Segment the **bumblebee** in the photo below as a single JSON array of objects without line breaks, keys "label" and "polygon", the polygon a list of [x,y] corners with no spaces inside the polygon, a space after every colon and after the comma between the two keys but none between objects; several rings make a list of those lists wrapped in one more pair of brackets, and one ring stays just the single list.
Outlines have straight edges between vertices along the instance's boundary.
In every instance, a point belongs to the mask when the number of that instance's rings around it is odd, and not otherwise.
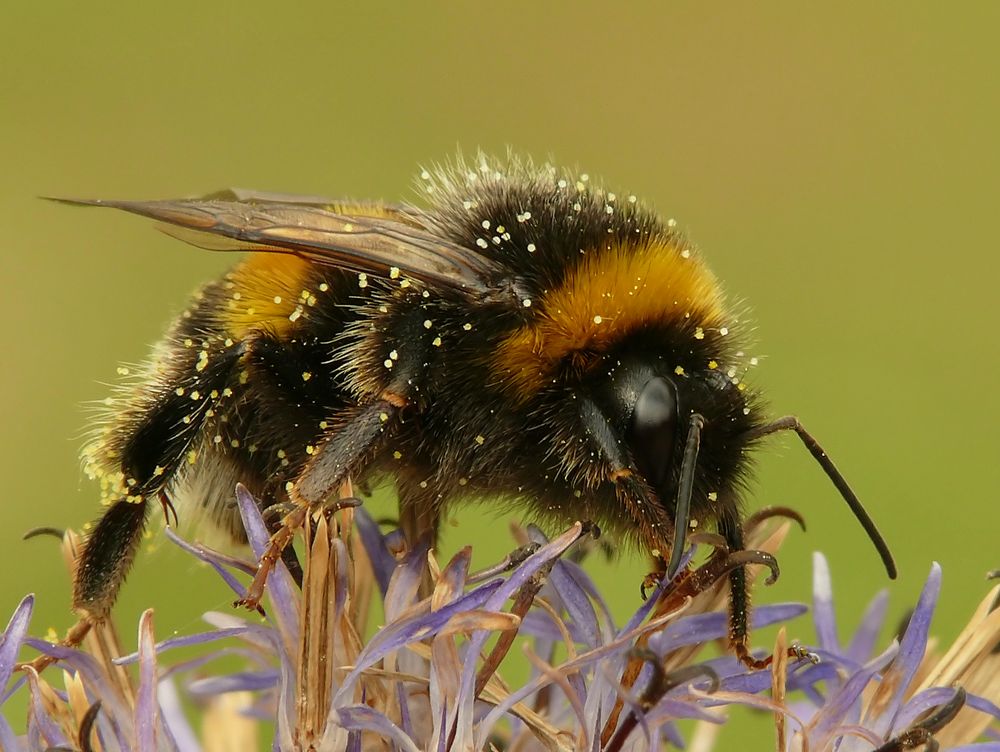
[{"label": "bumblebee", "polygon": [[[268,571],[308,508],[321,504],[348,478],[361,483],[394,480],[402,528],[411,542],[424,534],[435,540],[443,513],[457,502],[509,503],[544,523],[591,520],[656,557],[668,577],[677,571],[688,531],[714,525],[731,550],[742,550],[743,495],[752,451],[767,434],[792,429],[821,464],[867,531],[892,577],[896,571],[886,544],[840,473],[795,417],[767,420],[758,393],[745,382],[744,324],[727,304],[719,284],[687,237],[630,195],[618,195],[556,168],[482,156],[423,173],[418,184],[430,208],[231,191],[189,201],[72,201],[112,207],[158,220],[166,231],[202,248],[249,252],[227,275],[204,286],[170,329],[135,383],[114,400],[99,437],[84,450],[86,469],[102,483],[107,508],[87,536],[74,587],[74,607],[84,624],[107,618],[153,511],[157,506],[195,528],[202,539],[213,533],[234,544],[246,540],[232,497],[239,481],[265,506],[298,509],[275,534],[245,604],[256,606]],[[749,600],[745,571],[731,571],[732,646],[745,661]]]}]

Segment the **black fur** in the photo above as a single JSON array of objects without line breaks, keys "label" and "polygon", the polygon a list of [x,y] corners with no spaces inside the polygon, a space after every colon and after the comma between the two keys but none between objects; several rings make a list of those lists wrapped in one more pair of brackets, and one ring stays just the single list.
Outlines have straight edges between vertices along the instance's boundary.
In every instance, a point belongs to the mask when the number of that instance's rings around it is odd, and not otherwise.
[{"label": "black fur", "polygon": [[148,501],[135,502],[118,501],[107,510],[87,538],[87,544],[78,562],[74,596],[74,606],[89,615],[100,617],[110,609],[133,560],[141,539],[148,509]]}]

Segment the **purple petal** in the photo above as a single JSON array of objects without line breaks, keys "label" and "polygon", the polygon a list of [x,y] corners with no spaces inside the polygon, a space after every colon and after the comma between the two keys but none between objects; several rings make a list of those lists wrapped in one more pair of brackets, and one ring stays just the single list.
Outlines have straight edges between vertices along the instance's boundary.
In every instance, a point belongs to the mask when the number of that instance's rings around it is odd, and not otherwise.
[{"label": "purple petal", "polygon": [[[242,598],[246,593],[246,588],[218,559],[215,552],[201,545],[189,543],[180,537],[168,526],[166,532],[167,538],[184,550],[211,566],[234,592]],[[249,567],[251,573],[255,572],[255,567]]]},{"label": "purple petal", "polygon": [[269,670],[273,665],[274,652],[269,649],[265,652],[248,647],[232,646],[227,646],[212,651],[199,653],[194,657],[190,659],[173,663],[166,667],[161,667],[160,677],[162,681],[165,677],[179,673],[188,673],[199,670],[203,666],[211,662],[231,658],[239,658],[250,671],[252,666],[256,666],[257,670]]},{"label": "purple petal", "polygon": [[[667,722],[660,727],[661,739],[679,749],[685,749],[685,743],[683,737],[680,732],[675,723],[671,722]],[[721,723],[722,719],[716,719],[710,722]]]},{"label": "purple petal", "polygon": [[809,607],[801,603],[787,602],[762,606],[755,609],[752,614],[752,625],[755,630],[778,623],[789,621],[807,612]]},{"label": "purple petal", "polygon": [[874,651],[878,635],[883,625],[889,599],[889,590],[883,589],[874,597],[865,610],[858,628],[844,654],[857,663],[862,664],[870,658]]},{"label": "purple petal", "polygon": [[[7,702],[8,699],[21,689],[27,680],[22,672],[22,675],[14,681],[2,696],[0,696],[0,706]],[[24,639],[24,645],[31,645],[30,639]]]},{"label": "purple petal", "polygon": [[742,676],[748,673],[748,669],[733,655],[727,654],[723,654],[704,662],[704,665],[712,669],[721,679],[738,676]]},{"label": "purple petal", "polygon": [[668,696],[662,700],[652,709],[646,715],[648,721],[657,722],[662,722],[668,719],[689,719],[702,720],[718,724],[725,721],[722,717],[705,709],[694,702],[676,699]]},{"label": "purple petal", "polygon": [[845,723],[845,719],[852,709],[857,707],[862,693],[874,676],[882,670],[891,661],[898,656],[898,646],[894,643],[887,650],[849,678],[844,685],[835,691],[820,710],[816,714],[810,724],[812,728],[809,736],[821,748],[822,744],[837,728]]},{"label": "purple petal", "polygon": [[30,697],[28,727],[29,738],[36,747],[46,749],[51,746],[69,746],[69,742],[64,736],[58,723],[48,715],[42,699],[38,676],[34,671],[28,671],[28,681],[30,689]]},{"label": "purple petal", "polygon": [[599,620],[604,636],[604,641],[611,640],[615,631],[614,620],[609,608],[598,588],[583,568],[576,562],[561,558],[556,564],[556,568],[564,568],[589,597],[591,601],[599,607],[601,620]]},{"label": "purple petal", "polygon": [[[582,525],[578,522],[568,530],[540,548],[523,562],[486,600],[485,605],[486,610],[500,611],[506,601],[510,598],[531,578],[550,562],[556,559],[580,537]],[[472,694],[475,683],[477,662],[474,658],[465,662],[457,699],[461,709],[467,707],[473,700]],[[473,634],[469,641],[469,654],[474,657],[479,655],[490,635],[486,630],[479,630]]]},{"label": "purple petal", "polygon": [[435,611],[420,614],[410,618],[396,621],[381,629],[363,649],[356,660],[354,668],[344,680],[334,699],[335,706],[341,703],[353,693],[353,684],[360,677],[361,673],[383,657],[387,653],[395,651],[415,640],[422,640],[437,633],[456,614],[483,607],[501,586],[503,581],[491,581]]},{"label": "purple petal", "polygon": [[34,595],[29,594],[23,598],[16,608],[0,638],[0,689],[5,688],[10,680],[17,660],[20,649],[30,623],[34,602]]},{"label": "purple petal", "polygon": [[863,721],[864,726],[883,738],[888,738],[890,729],[895,725],[894,720],[912,680],[925,653],[930,626],[941,585],[941,566],[934,562],[899,646],[899,653],[885,674],[881,686],[892,690],[891,698],[874,703]]},{"label": "purple petal", "polygon": [[[955,689],[950,687],[935,687],[926,689],[909,699],[899,713],[892,732],[896,733],[910,726],[925,712],[948,702],[955,697]],[[1000,719],[1000,708],[988,699],[971,693],[967,695],[965,705]]]},{"label": "purple petal", "polygon": [[829,664],[835,666],[841,667],[849,673],[853,673],[863,668],[868,662],[858,663],[840,653],[827,651],[821,648],[814,647],[810,650],[820,658],[820,665]]},{"label": "purple petal", "polygon": [[650,637],[650,647],[661,656],[679,647],[707,642],[724,637],[728,632],[728,616],[723,613],[703,613],[681,618],[667,625],[662,631],[658,632]]},{"label": "purple petal", "polygon": [[880,746],[885,740],[861,725],[848,723],[838,727],[832,736],[830,741],[839,741],[835,752],[870,752]]},{"label": "purple petal", "polygon": [[841,684],[841,676],[835,663],[820,656],[820,664],[811,665],[788,677],[787,686],[788,691],[801,691],[806,692],[814,699],[821,699],[817,704],[823,705],[822,696],[808,691],[820,682],[829,682],[834,689]]},{"label": "purple petal", "polygon": [[25,748],[20,744],[11,727],[4,716],[0,713],[0,749],[5,750],[10,750],[14,752],[18,752]]},{"label": "purple petal", "polygon": [[[157,730],[158,737],[160,741],[159,748],[173,752],[180,752],[180,748],[173,732],[172,728],[164,719],[161,708]],[[157,690],[157,702],[159,702],[160,694],[160,689],[163,685],[158,683]]]},{"label": "purple petal", "polygon": [[413,731],[409,706],[409,697],[403,682],[396,682],[397,701],[400,708],[400,718],[402,730],[410,737]]},{"label": "purple petal", "polygon": [[800,691],[805,695],[807,702],[793,703],[791,706],[794,712],[801,717],[809,719],[813,716],[816,709],[825,705],[826,699],[825,695],[821,692],[813,685],[798,686],[795,691]]},{"label": "purple petal", "polygon": [[[578,699],[587,697],[588,693],[585,678],[581,672],[572,672],[567,678],[568,683]],[[574,709],[569,705],[569,701],[567,698],[567,705],[566,714],[575,721],[577,717]],[[584,715],[586,709],[584,707]]]},{"label": "purple petal", "polygon": [[156,729],[158,721],[158,706],[156,699],[157,674],[155,644],[152,625],[153,612],[150,608],[141,614],[138,634],[139,680],[136,696],[134,723],[136,734],[137,749],[141,752],[156,752]]},{"label": "purple petal", "polygon": [[[453,594],[452,600],[462,594],[468,576],[472,553],[471,547],[467,546],[462,549],[452,558],[441,572],[439,577],[440,583]],[[437,590],[439,597],[441,591]]]},{"label": "purple petal", "polygon": [[832,585],[828,562],[821,552],[813,552],[813,617],[819,646],[834,653],[840,652],[840,646],[836,626],[836,617],[833,600]]},{"label": "purple petal", "polygon": [[81,675],[82,682],[87,688],[93,699],[102,701],[102,711],[97,718],[99,723],[105,718],[112,719],[116,737],[121,748],[127,749],[133,745],[126,731],[116,719],[132,718],[132,710],[124,704],[121,694],[108,680],[106,672],[93,657],[79,650],[29,638],[24,643],[54,658]]},{"label": "purple petal", "polygon": [[280,674],[278,670],[271,671],[251,672],[239,672],[229,675],[209,677],[193,681],[188,685],[188,689],[194,696],[206,696],[238,691],[259,691],[273,689],[279,682]]},{"label": "purple petal", "polygon": [[[186,647],[194,645],[204,644],[234,636],[242,636],[251,630],[251,626],[243,626],[198,633],[191,635],[170,638],[156,645],[155,649],[157,653],[180,647]],[[136,662],[139,658],[139,651],[113,660],[116,665],[128,665]],[[269,643],[263,643],[270,647]]]},{"label": "purple petal", "polygon": [[187,719],[175,684],[171,678],[161,679],[158,686],[157,697],[163,722],[178,752],[200,752],[201,746],[195,733]]},{"label": "purple petal", "polygon": [[989,699],[981,696],[969,693],[967,696],[966,705],[980,711],[994,716],[994,719],[1000,719],[1000,707]]},{"label": "purple petal", "polygon": [[390,579],[397,564],[396,560],[386,546],[384,537],[375,522],[363,507],[357,507],[354,512],[354,517],[360,540],[371,564],[380,591],[384,599],[387,592]]},{"label": "purple petal", "polygon": [[259,561],[263,555],[270,541],[270,534],[260,512],[258,504],[247,488],[243,484],[238,483],[235,490],[236,501],[254,558]]},{"label": "purple petal", "polygon": [[412,739],[383,714],[365,705],[353,705],[337,709],[340,725],[345,729],[371,732],[384,739],[389,739],[399,748],[408,752],[419,752],[419,748],[414,743]]},{"label": "purple petal", "polygon": [[252,645],[261,648],[265,653],[277,655],[281,676],[277,695],[278,707],[274,714],[275,724],[275,735],[272,743],[279,749],[289,749],[294,747],[290,730],[294,728],[294,695],[295,687],[293,663],[291,658],[276,630],[269,627],[250,624],[245,620],[230,613],[208,612],[202,616],[205,621],[222,629],[237,627],[242,631],[236,636]]},{"label": "purple petal", "polygon": [[[279,559],[268,576],[267,587],[270,602],[269,617],[273,620],[281,635],[287,650],[292,652],[298,640],[299,628],[298,600],[294,583],[284,563]],[[237,484],[236,493],[237,503],[244,526],[255,557],[259,561],[268,545],[270,537],[256,501],[246,488],[241,484]]]},{"label": "purple petal", "polygon": [[583,643],[589,648],[596,647],[603,642],[600,626],[597,619],[597,614],[585,591],[576,580],[563,561],[557,561],[550,574],[550,581],[553,587],[557,591],[570,618],[571,622],[576,628],[583,639]]},{"label": "purple petal", "polygon": [[[617,635],[614,640],[564,663],[559,666],[559,670],[567,675],[578,674],[588,667],[603,661],[617,661],[618,671],[624,666],[627,651],[632,647],[638,635],[646,630],[648,625],[643,625],[628,632]],[[477,747],[481,748],[485,743],[495,724],[516,704],[552,682],[548,676],[537,676],[519,688],[512,690],[510,694],[490,710],[477,730]],[[577,688],[578,693],[581,697],[586,696],[585,707],[589,728],[592,733],[595,726],[603,723],[602,709],[606,712],[609,701],[613,702],[616,695],[613,688],[608,686],[602,676],[600,685],[591,685],[589,693]],[[598,671],[597,675],[601,678],[602,672]]]},{"label": "purple petal", "polygon": [[504,603],[516,593],[529,579],[550,562],[557,558],[579,538],[581,527],[578,523],[539,549],[514,570],[508,579],[493,593],[485,604],[485,608],[496,611],[501,610]]},{"label": "purple petal", "polygon": [[438,752],[447,752],[445,745],[447,744],[447,735],[444,730],[447,728],[447,709],[442,707],[441,711],[440,720],[437,728],[441,730],[438,733]]},{"label": "purple petal", "polygon": [[986,742],[982,743],[977,743],[949,748],[948,752],[1000,752],[1000,742]]},{"label": "purple petal", "polygon": [[[597,670],[589,680],[587,690],[581,695],[578,691],[578,696],[583,699],[584,709],[583,708],[584,720],[580,729],[590,741],[590,749],[596,752],[599,748],[599,739],[609,713],[617,698],[617,681],[615,687],[608,686],[605,677],[607,672]],[[513,705],[505,700],[486,718],[494,724],[501,718],[499,711],[507,712]],[[492,724],[484,724],[487,731],[492,731]],[[485,735],[481,730],[479,739],[485,739]],[[520,690],[512,694],[521,694]]]},{"label": "purple petal", "polygon": [[[519,688],[514,690],[486,714],[476,730],[476,743],[472,746],[476,749],[483,749],[494,727],[515,705],[536,692],[542,687],[551,685],[552,681],[548,676],[542,675],[536,677]],[[587,697],[587,707],[600,701],[592,687],[590,693],[580,693],[581,697]],[[559,668],[564,669],[565,665]]]},{"label": "purple petal", "polygon": [[[627,744],[629,739],[639,740],[638,732],[640,732],[644,742],[643,746],[647,748],[651,746],[652,735],[648,715],[642,709],[638,702],[637,697],[617,683],[617,678],[609,675],[605,672],[605,683],[609,686],[614,686],[617,690],[617,698],[622,701],[624,711],[620,717],[619,724],[616,728],[616,734],[630,714],[634,714],[637,721],[636,725],[624,740]],[[641,675],[637,680],[637,686],[640,682],[648,681],[648,676]],[[631,745],[623,744],[623,748]]]},{"label": "purple petal", "polygon": [[348,595],[351,591],[349,584],[350,580],[351,558],[345,543],[341,538],[337,537],[332,542],[332,547],[335,556],[336,566],[334,573],[334,605],[333,609],[334,621],[338,621],[343,613],[347,602]]},{"label": "purple petal", "polygon": [[[548,612],[539,610],[531,610],[522,620],[519,630],[521,634],[532,636],[559,643],[563,642],[563,634]],[[564,622],[572,640],[576,643],[583,643],[585,638],[580,629],[572,622],[568,623]],[[536,646],[536,650],[541,654],[545,653]]]},{"label": "purple petal", "polygon": [[[713,612],[681,617],[650,638],[650,645],[653,650],[661,655],[683,646],[700,644],[725,637],[729,632],[728,615],[724,613]],[[775,623],[787,621],[807,612],[806,605],[795,603],[783,603],[757,608],[752,613],[752,627],[758,629]]]},{"label": "purple petal", "polygon": [[280,675],[278,698],[278,705],[275,715],[275,723],[274,744],[278,750],[287,750],[295,748],[293,733],[295,729],[295,714],[296,710],[295,693],[295,672],[292,664],[286,655],[282,654],[282,659],[279,663]]},{"label": "purple petal", "polygon": [[955,698],[956,690],[948,687],[934,687],[925,690],[910,698],[904,705],[896,717],[893,730],[901,731],[907,728],[922,714],[931,709],[946,703]]},{"label": "purple petal", "polygon": [[202,614],[202,619],[210,625],[217,627],[217,631],[233,629],[243,630],[241,634],[235,635],[250,644],[271,652],[284,649],[275,629],[270,626],[252,623],[232,612],[223,612],[209,611]]},{"label": "purple petal", "polygon": [[[761,670],[748,673],[734,675],[721,679],[719,683],[720,689],[725,691],[740,692],[748,694],[757,694],[771,688],[772,680],[770,670]],[[709,698],[703,702],[708,706],[714,706],[718,704]]]},{"label": "purple petal", "polygon": [[[739,661],[730,656],[723,656],[704,662],[704,666],[712,670],[720,677],[718,688],[722,691],[749,694],[756,694],[771,688],[771,670],[767,669],[749,672]],[[801,673],[817,667],[807,662],[798,662],[789,665],[788,680],[790,685]],[[700,678],[676,689],[671,693],[686,692],[689,686],[699,686],[707,684],[709,680]],[[717,702],[710,697],[701,700],[701,704],[708,706],[723,704],[728,701]]]},{"label": "purple petal", "polygon": [[384,603],[384,608],[387,624],[393,622],[416,602],[418,589],[424,570],[427,565],[428,542],[425,538],[419,542],[414,549],[407,553],[402,562],[394,570],[389,583]]},{"label": "purple petal", "polygon": [[[621,636],[634,630],[645,621],[659,600],[661,595],[673,579],[662,579],[647,598],[617,634]],[[693,558],[696,549],[693,545],[684,554],[677,572],[679,574],[685,571]]]},{"label": "purple petal", "polygon": [[[559,558],[554,564],[552,572],[544,586],[544,595],[557,610],[564,608],[575,622],[576,618],[563,598],[566,587],[571,588],[578,605],[583,607],[582,616],[589,611],[594,613],[593,619],[585,618],[584,622],[592,622],[593,628],[581,624],[581,629],[602,637],[601,642],[611,640],[615,631],[614,621],[606,604],[593,582],[580,565],[575,562]],[[529,540],[542,545],[548,544],[549,539],[536,525],[528,525]],[[594,610],[595,603],[600,607],[602,620],[598,620],[598,615]],[[586,638],[585,644],[596,646],[599,642]]]}]

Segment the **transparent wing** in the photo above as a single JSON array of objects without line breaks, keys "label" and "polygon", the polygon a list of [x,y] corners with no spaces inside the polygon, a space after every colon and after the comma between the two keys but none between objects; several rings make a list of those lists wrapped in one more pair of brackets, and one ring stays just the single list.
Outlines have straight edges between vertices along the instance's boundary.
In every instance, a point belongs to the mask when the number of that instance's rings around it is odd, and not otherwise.
[{"label": "transparent wing", "polygon": [[394,267],[402,274],[432,286],[442,286],[492,298],[505,283],[505,270],[474,251],[445,241],[422,228],[414,215],[408,215],[399,207],[349,203],[317,197],[299,197],[244,191],[224,191],[203,199],[134,201],[55,199],[73,205],[111,207],[157,220],[166,224],[166,232],[199,247],[224,251],[239,250],[291,253],[318,264],[387,277]]},{"label": "transparent wing", "polygon": [[353,199],[332,197],[310,194],[299,194],[262,191],[240,188],[226,188],[201,196],[201,200],[215,200],[262,204],[287,204],[316,207],[337,213],[389,217],[416,226],[420,226],[412,210],[401,204],[373,201],[359,202]]}]

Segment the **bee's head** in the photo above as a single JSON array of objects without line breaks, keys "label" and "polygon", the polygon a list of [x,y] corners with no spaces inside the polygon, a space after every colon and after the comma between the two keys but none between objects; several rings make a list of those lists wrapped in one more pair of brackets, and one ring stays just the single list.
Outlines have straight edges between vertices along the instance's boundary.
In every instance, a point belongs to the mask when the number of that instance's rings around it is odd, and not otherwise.
[{"label": "bee's head", "polygon": [[743,451],[747,443],[743,437],[754,424],[753,412],[743,391],[717,370],[691,373],[665,373],[651,364],[640,361],[626,361],[615,369],[607,385],[610,398],[607,404],[622,436],[634,467],[665,503],[670,504],[682,469],[684,448],[691,429],[693,416],[701,416],[702,424],[698,435],[700,460],[698,464],[697,485],[707,492],[720,490],[719,486],[731,484],[741,467]]},{"label": "bee's head", "polygon": [[591,385],[592,403],[583,405],[583,419],[591,437],[600,447],[612,476],[634,475],[674,524],[676,540],[681,540],[691,520],[720,519],[726,507],[734,506],[748,465],[745,451],[750,443],[749,432],[757,423],[756,413],[745,391],[715,368],[690,372],[666,366],[664,360],[640,356],[615,359],[614,366],[600,374]]},{"label": "bee's head", "polygon": [[674,573],[680,562],[687,530],[695,521],[712,520],[740,524],[739,493],[748,469],[747,450],[761,438],[776,431],[793,430],[827,474],[875,544],[891,577],[895,577],[895,567],[887,546],[847,482],[812,436],[791,416],[765,424],[754,398],[737,380],[712,367],[699,369],[664,368],[664,359],[640,355],[615,359],[613,366],[595,377],[582,404],[581,416],[587,433],[600,452],[611,480],[628,485],[639,506],[652,503],[666,513],[670,526],[668,573]]}]

